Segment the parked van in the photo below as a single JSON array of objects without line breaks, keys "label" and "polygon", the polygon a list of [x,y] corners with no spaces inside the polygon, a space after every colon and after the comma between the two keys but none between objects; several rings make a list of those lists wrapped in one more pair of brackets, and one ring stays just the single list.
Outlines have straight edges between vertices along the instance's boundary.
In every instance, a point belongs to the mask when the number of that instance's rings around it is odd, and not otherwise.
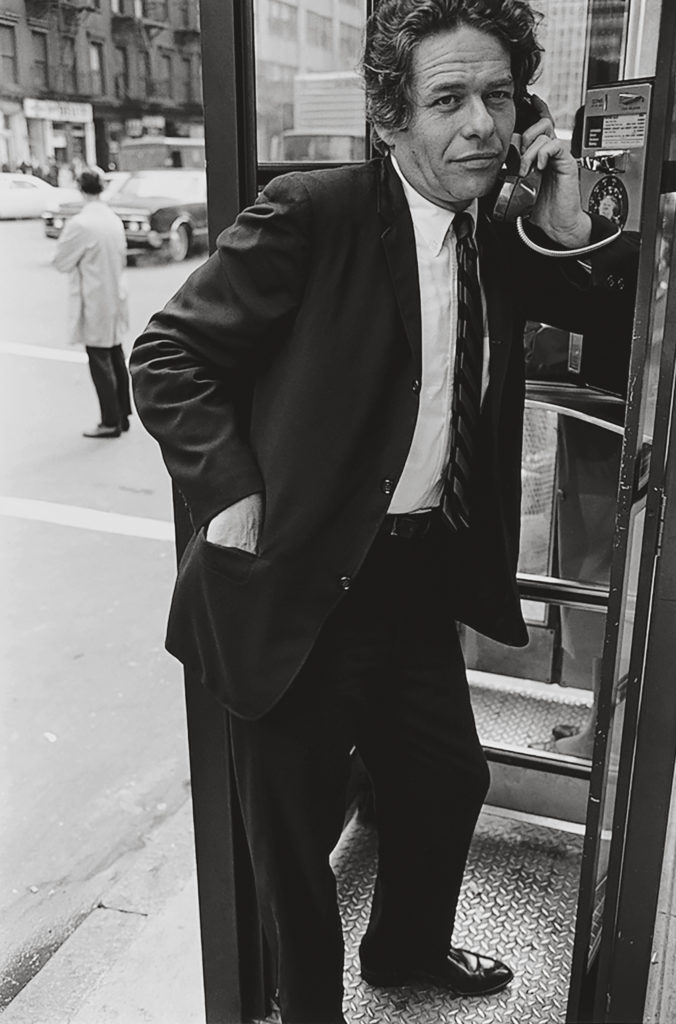
[{"label": "parked van", "polygon": [[142,136],[144,137],[125,139],[120,142],[118,158],[118,171],[128,171],[167,168],[179,168],[204,169],[205,165],[204,139],[199,137]]}]

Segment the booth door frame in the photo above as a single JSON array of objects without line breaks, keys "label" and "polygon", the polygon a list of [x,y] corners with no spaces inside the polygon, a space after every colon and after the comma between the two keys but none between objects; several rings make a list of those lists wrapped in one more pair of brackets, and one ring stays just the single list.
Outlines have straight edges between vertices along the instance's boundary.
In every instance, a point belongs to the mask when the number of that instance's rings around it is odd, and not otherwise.
[{"label": "booth door frame", "polygon": [[642,1021],[676,756],[676,689],[672,683],[676,652],[674,581],[676,550],[674,543],[676,432],[673,401],[675,339],[667,326],[676,322],[676,265],[671,273],[665,302],[667,307],[645,507],[636,606],[605,893],[600,944],[596,957],[589,954],[603,823],[603,805],[610,777],[611,735],[616,698],[614,684],[617,636],[622,608],[631,508],[640,471],[639,422],[652,334],[659,254],[665,231],[671,231],[671,253],[673,262],[674,209],[665,218],[665,194],[676,189],[673,148],[674,72],[676,65],[676,4],[663,0],[650,124],[641,220],[642,228],[636,309],[616,526],[616,557],[613,570],[592,769],[567,1021],[600,1023]]}]

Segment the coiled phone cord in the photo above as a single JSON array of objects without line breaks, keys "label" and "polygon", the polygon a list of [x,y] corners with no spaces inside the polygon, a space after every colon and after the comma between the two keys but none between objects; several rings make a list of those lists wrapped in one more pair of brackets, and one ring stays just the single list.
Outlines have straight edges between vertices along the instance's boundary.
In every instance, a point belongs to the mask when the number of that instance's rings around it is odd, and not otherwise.
[{"label": "coiled phone cord", "polygon": [[539,254],[550,257],[561,258],[567,258],[585,256],[610,244],[616,240],[621,234],[621,228],[617,229],[616,233],[611,236],[581,248],[564,250],[553,250],[542,247],[529,238],[523,226],[523,218],[519,215],[516,220],[516,226],[518,234],[522,241],[530,248]]}]

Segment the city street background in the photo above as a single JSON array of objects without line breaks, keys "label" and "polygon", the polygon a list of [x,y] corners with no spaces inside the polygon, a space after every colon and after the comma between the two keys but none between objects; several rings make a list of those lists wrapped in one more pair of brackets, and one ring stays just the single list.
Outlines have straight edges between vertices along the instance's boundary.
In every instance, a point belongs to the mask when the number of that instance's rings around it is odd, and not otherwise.
[{"label": "city street background", "polygon": [[[0,534],[2,695],[0,705],[3,758],[0,787],[2,821],[0,896],[0,1010],[89,912],[151,834],[188,799],[188,762],[180,667],[163,650],[164,625],[174,572],[170,485],[156,446],[134,416],[129,433],[116,440],[86,440],[80,433],[98,421],[98,408],[84,353],[68,347],[66,310],[67,278],[50,267],[55,242],[44,237],[41,221],[0,222],[0,343],[2,415],[0,438]],[[130,342],[202,258],[179,264],[152,262],[127,269],[131,314]]]}]

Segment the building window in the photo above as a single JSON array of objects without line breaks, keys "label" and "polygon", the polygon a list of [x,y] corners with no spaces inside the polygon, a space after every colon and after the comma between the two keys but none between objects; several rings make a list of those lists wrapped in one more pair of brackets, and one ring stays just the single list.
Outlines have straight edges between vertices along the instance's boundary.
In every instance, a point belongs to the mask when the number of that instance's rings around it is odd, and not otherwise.
[{"label": "building window", "polygon": [[164,22],[168,21],[168,0],[143,0],[142,9],[144,19],[156,22]]},{"label": "building window", "polygon": [[297,37],[297,8],[280,0],[271,0],[269,10],[269,24],[270,32],[279,38],[289,40],[295,41]]},{"label": "building window", "polygon": [[306,17],[307,35],[308,44],[327,50],[332,50],[332,19],[322,16],[308,10]]},{"label": "building window", "polygon": [[197,0],[182,0],[179,9],[179,23],[182,28],[191,29],[199,28],[199,8]]},{"label": "building window", "polygon": [[36,86],[40,89],[47,89],[49,85],[48,51],[47,48],[47,36],[44,32],[31,31],[33,55],[33,75]]},{"label": "building window", "polygon": [[160,60],[162,75],[162,94],[170,98],[173,96],[172,67],[172,58],[170,54],[160,54]]},{"label": "building window", "polygon": [[345,62],[354,62],[359,58],[362,44],[362,31],[357,27],[341,22],[339,42],[341,60]]},{"label": "building window", "polygon": [[190,103],[193,99],[192,80],[192,61],[190,57],[185,57],[180,60],[179,94],[178,98],[180,102]]},{"label": "building window", "polygon": [[14,26],[0,25],[0,79],[3,83],[16,84],[18,79],[16,40]]},{"label": "building window", "polygon": [[63,81],[63,88],[66,93],[78,93],[77,68],[75,42],[74,37],[63,37],[61,52],[61,62]]},{"label": "building window", "polygon": [[153,69],[151,55],[149,51],[144,51],[142,55],[141,66],[141,88],[142,94],[147,98],[151,97],[154,92]]},{"label": "building window", "polygon": [[94,95],[103,95],[104,91],[104,74],[103,51],[103,44],[99,42],[90,42],[89,46],[90,62],[91,86],[91,93]]},{"label": "building window", "polygon": [[129,95],[129,64],[127,47],[118,47],[115,47],[116,70],[115,77],[115,94],[118,99],[123,99]]}]

